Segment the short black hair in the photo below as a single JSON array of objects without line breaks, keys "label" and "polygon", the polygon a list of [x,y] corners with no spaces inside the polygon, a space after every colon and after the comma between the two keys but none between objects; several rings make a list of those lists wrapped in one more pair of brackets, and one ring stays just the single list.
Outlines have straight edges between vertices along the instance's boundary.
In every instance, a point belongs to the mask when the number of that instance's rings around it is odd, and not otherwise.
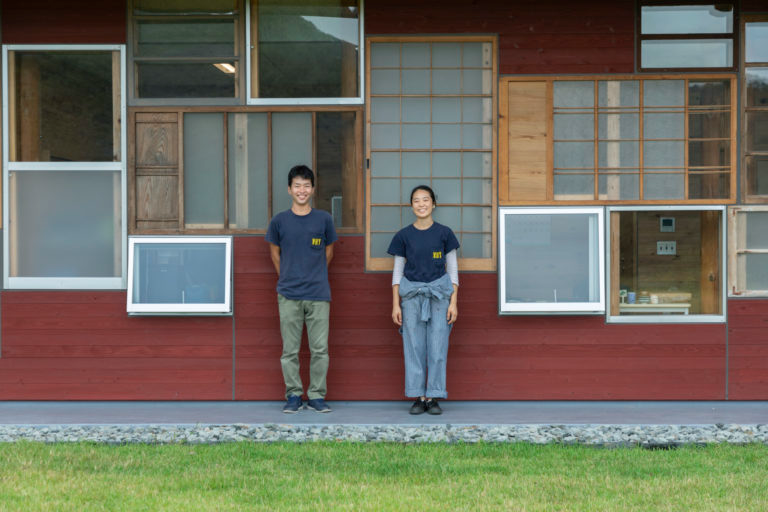
[{"label": "short black hair", "polygon": [[288,174],[288,186],[290,187],[292,183],[293,179],[297,177],[310,180],[310,181],[313,188],[315,184],[314,179],[314,174],[312,170],[307,166],[302,164],[303,165],[297,165],[291,168]]},{"label": "short black hair", "polygon": [[429,193],[431,197],[433,204],[437,205],[435,193],[434,192],[429,186],[425,185],[419,185],[415,187],[414,187],[411,193],[410,198],[410,202],[412,203],[415,192],[419,190],[423,190]]}]

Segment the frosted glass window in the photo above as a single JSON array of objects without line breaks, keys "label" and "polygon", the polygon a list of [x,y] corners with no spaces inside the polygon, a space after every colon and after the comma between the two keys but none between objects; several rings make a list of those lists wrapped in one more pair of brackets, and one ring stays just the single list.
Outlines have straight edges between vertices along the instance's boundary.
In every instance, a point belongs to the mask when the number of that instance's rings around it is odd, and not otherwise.
[{"label": "frosted glass window", "polygon": [[433,43],[432,66],[435,67],[444,67],[457,68],[461,66],[461,43]]},{"label": "frosted glass window", "polygon": [[132,237],[129,242],[129,278],[127,312],[136,314],[231,314],[231,237],[190,238],[182,237]]},{"label": "frosted glass window", "polygon": [[396,232],[392,232],[390,233],[370,233],[370,244],[371,256],[376,258],[391,257],[387,252],[392,239]]},{"label": "frosted glass window", "polygon": [[433,77],[432,92],[435,94],[458,94],[462,92],[461,87],[461,76],[459,70],[451,69],[435,69],[433,72]]},{"label": "frosted glass window", "polygon": [[371,226],[371,230],[376,231],[387,231],[391,232],[399,230],[401,227],[401,208],[399,207],[372,207]]},{"label": "frosted glass window", "polygon": [[430,153],[424,152],[404,152],[402,155],[402,172],[403,176],[418,177],[424,177],[428,178],[430,175]]},{"label": "frosted glass window", "polygon": [[639,174],[601,174],[598,179],[598,196],[600,199],[613,200],[634,200],[639,199]]},{"label": "frosted glass window", "polygon": [[639,107],[639,81],[600,81],[598,84],[598,105],[601,107]]},{"label": "frosted glass window", "polygon": [[746,282],[747,288],[753,290],[768,290],[768,254],[743,254],[745,260]]},{"label": "frosted glass window", "polygon": [[396,122],[400,122],[400,98],[381,97],[371,99],[371,122],[375,123]]},{"label": "frosted glass window", "polygon": [[610,114],[600,114],[598,117],[598,137],[601,139],[639,139],[639,114],[618,114],[612,113]]},{"label": "frosted glass window", "polygon": [[400,43],[377,43],[371,47],[370,56],[371,54],[371,68],[388,67],[400,67]]},{"label": "frosted glass window", "polygon": [[491,72],[487,70],[464,69],[461,74],[462,84],[462,92],[465,94],[491,94],[492,83],[491,76]]},{"label": "frosted glass window", "polygon": [[753,249],[768,249],[768,212],[761,211],[749,212],[749,219],[747,223],[746,236],[746,247]]},{"label": "frosted glass window", "polygon": [[651,167],[684,167],[684,146],[685,142],[681,141],[644,141],[644,164],[646,168]]},{"label": "frosted glass window", "polygon": [[701,39],[697,40],[643,40],[641,47],[642,68],[728,68],[733,66],[733,42],[729,40],[712,39],[708,40]]},{"label": "frosted glass window", "polygon": [[430,137],[440,137],[441,133],[437,131],[437,125],[433,126],[432,129],[437,133],[431,134],[430,131],[431,124],[402,124],[402,147],[406,149],[415,149],[430,148]]},{"label": "frosted glass window", "polygon": [[554,119],[554,138],[557,140],[581,140],[594,138],[594,114],[555,114]]},{"label": "frosted glass window", "polygon": [[644,104],[645,107],[651,107],[684,106],[685,98],[685,82],[682,80],[645,80],[643,84]]},{"label": "frosted glass window", "polygon": [[432,100],[432,122],[439,123],[457,123],[461,121],[461,114],[462,114],[460,98],[456,97],[440,98],[437,97]]},{"label": "frosted glass window", "polygon": [[768,296],[768,206],[745,206],[730,209],[728,214],[732,250],[730,254],[729,292],[736,296],[744,296],[763,297]]},{"label": "frosted glass window", "polygon": [[435,124],[432,129],[432,147],[442,149],[452,149],[461,147],[461,127],[457,124],[449,125],[447,124],[441,125]]},{"label": "frosted glass window", "polygon": [[594,175],[574,174],[556,174],[554,177],[554,193],[556,199],[592,199],[594,196]]},{"label": "frosted glass window", "polygon": [[555,168],[568,168],[572,169],[587,168],[594,168],[594,142],[554,142],[554,164]]},{"label": "frosted glass window", "polygon": [[185,226],[189,228],[224,228],[224,115],[219,113],[191,113],[184,115],[184,205]]},{"label": "frosted glass window", "polygon": [[572,313],[600,313],[605,309],[604,291],[603,210],[595,208],[585,209],[570,208],[562,209],[500,208],[500,312],[510,314],[567,312]]},{"label": "frosted glass window", "polygon": [[310,165],[313,160],[312,114],[308,112],[299,113],[272,113],[272,166],[273,170],[272,191],[272,204],[273,214],[289,209],[293,203],[288,191],[287,175],[290,169],[296,165]]},{"label": "frosted glass window", "polygon": [[371,145],[373,149],[385,149],[400,148],[400,137],[401,125],[372,124],[371,128],[372,140]]},{"label": "frosted glass window", "polygon": [[381,203],[398,204],[400,197],[400,180],[394,179],[371,179],[371,194],[373,203]]},{"label": "frosted glass window", "polygon": [[490,98],[470,97],[464,97],[462,101],[462,122],[492,123],[492,102]]},{"label": "frosted glass window", "polygon": [[477,232],[490,231],[492,226],[491,208],[481,207],[464,207],[462,210],[462,217],[461,230],[467,232]]},{"label": "frosted glass window", "polygon": [[430,106],[430,102],[429,98],[419,97],[402,97],[402,122],[415,122],[426,123],[431,121]]},{"label": "frosted glass window", "polygon": [[482,124],[462,124],[462,148],[471,149],[491,149],[492,145],[492,131],[491,126]]},{"label": "frosted glass window", "polygon": [[466,152],[462,154],[463,170],[463,177],[490,177],[492,174],[492,169],[491,154],[486,152]]},{"label": "frosted glass window", "polygon": [[268,189],[263,185],[269,181],[268,152],[268,143],[269,139],[267,113],[253,113],[243,114],[239,113],[228,115],[228,161],[229,167],[228,172],[229,188],[228,201],[230,229],[266,229],[270,217]]},{"label": "frosted glass window", "polygon": [[489,203],[491,199],[491,180],[477,179],[463,179],[462,196],[462,203]]},{"label": "frosted glass window", "polygon": [[430,90],[430,71],[421,69],[404,69],[402,72],[402,90],[403,94],[429,94]]},{"label": "frosted glass window", "polygon": [[432,181],[432,187],[437,197],[438,203],[461,203],[461,190],[463,181],[456,179],[436,179]]},{"label": "frosted glass window", "polygon": [[460,233],[460,240],[461,246],[459,249],[459,255],[463,258],[487,258],[491,257],[493,248],[492,245],[492,237],[490,233],[483,234],[477,233]]},{"label": "frosted glass window", "polygon": [[599,142],[598,146],[599,158],[599,168],[637,168],[639,165],[639,143],[635,141],[631,142]]},{"label": "frosted glass window", "polygon": [[645,139],[655,139],[674,138],[683,139],[685,135],[685,118],[684,114],[670,113],[648,113],[644,115],[643,127]]},{"label": "frosted glass window", "polygon": [[432,175],[436,177],[461,177],[461,153],[449,152],[437,152],[433,154]]},{"label": "frosted glass window", "polygon": [[649,200],[672,199],[684,199],[684,175],[679,173],[645,173],[643,179],[643,194],[644,198]]},{"label": "frosted glass window", "polygon": [[490,43],[471,42],[473,43],[463,43],[463,54],[462,63],[464,67],[475,68],[483,67],[487,68],[491,66],[491,55],[492,49]]},{"label": "frosted glass window", "polygon": [[401,75],[399,70],[395,69],[373,69],[371,72],[371,89],[373,94],[399,94],[401,91]]},{"label": "frosted glass window", "polygon": [[409,43],[402,45],[402,66],[405,68],[413,67],[420,68],[426,68],[430,67],[430,46],[426,43]]},{"label": "frosted glass window", "polygon": [[[411,194],[414,188],[420,185],[429,185],[429,180],[422,178],[410,178],[406,179],[403,179],[401,183],[401,195],[400,202],[403,204],[410,204],[410,200]],[[437,192],[435,191],[435,192],[437,196]],[[438,196],[438,200],[440,199]]]},{"label": "frosted glass window", "polygon": [[567,107],[571,108],[576,107],[580,107],[585,108],[594,106],[594,83],[590,81],[556,81],[553,88],[554,100],[554,107]]},{"label": "frosted glass window", "polygon": [[[453,228],[457,232],[461,223],[461,208],[446,206],[438,206],[434,213],[434,219],[440,223]],[[439,202],[441,200],[439,195],[436,193]]]}]

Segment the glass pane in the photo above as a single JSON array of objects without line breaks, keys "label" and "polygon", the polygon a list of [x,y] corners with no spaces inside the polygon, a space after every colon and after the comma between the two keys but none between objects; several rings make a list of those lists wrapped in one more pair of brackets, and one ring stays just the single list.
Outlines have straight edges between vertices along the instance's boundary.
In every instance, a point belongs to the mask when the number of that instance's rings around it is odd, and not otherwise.
[{"label": "glass pane", "polygon": [[[410,225],[414,223],[416,219],[411,206],[402,207],[401,212],[402,226]],[[407,203],[410,197],[406,197],[406,201]]]},{"label": "glass pane", "polygon": [[403,122],[419,122],[426,123],[430,122],[430,102],[429,98],[409,97],[402,97],[402,118]]},{"label": "glass pane", "polygon": [[400,98],[382,97],[374,97],[370,99],[371,107],[371,122],[375,123],[392,122],[400,122]]},{"label": "glass pane", "polygon": [[694,5],[642,6],[641,11],[642,34],[660,34],[733,33],[733,7],[729,4],[719,4],[717,5]]},{"label": "glass pane", "polygon": [[227,57],[232,58],[235,54],[235,24],[233,19],[192,19],[180,21],[159,21],[141,20],[137,21],[137,31],[136,56],[141,57]]},{"label": "glass pane", "polygon": [[341,2],[330,0],[286,3],[280,0],[258,0],[258,30],[258,96],[264,98],[334,97],[358,97],[358,52],[359,38],[358,9],[355,3]]},{"label": "glass pane", "polygon": [[639,199],[639,174],[601,174],[598,179],[599,193],[599,199],[604,200],[634,200]]},{"label": "glass pane", "polygon": [[10,248],[10,277],[119,277],[122,272],[121,256],[122,250],[121,225],[121,181],[119,172],[99,171],[30,171],[9,173],[9,205],[15,221],[9,224],[9,235],[14,242]]},{"label": "glass pane", "polygon": [[461,87],[461,76],[459,70],[451,69],[435,69],[432,73],[432,92],[435,94],[459,94],[462,92]]},{"label": "glass pane", "polygon": [[136,63],[138,96],[142,98],[235,98],[235,83],[237,64],[234,60],[215,64],[205,63]]},{"label": "glass pane", "polygon": [[745,59],[746,62],[768,62],[768,22],[751,22],[745,24],[745,48],[746,52]]},{"label": "glass pane", "polygon": [[465,177],[491,177],[492,171],[491,153],[483,152],[466,152],[462,154],[463,164],[462,175]]},{"label": "glass pane", "polygon": [[719,106],[730,105],[730,81],[724,80],[715,80],[713,81],[689,81],[688,88],[688,104],[691,106]]},{"label": "glass pane", "polygon": [[746,254],[742,257],[746,258],[746,288],[749,290],[768,290],[768,254]]},{"label": "glass pane", "polygon": [[760,151],[768,151],[768,111],[762,111],[760,112],[746,112],[747,122],[747,130],[745,135],[747,152]]},{"label": "glass pane", "polygon": [[479,43],[471,42],[469,43],[463,43],[463,59],[462,63],[463,67],[480,67],[489,68],[492,64],[492,45],[489,43]]},{"label": "glass pane", "polygon": [[639,165],[639,142],[601,142],[598,144],[599,156],[599,168],[637,168]]},{"label": "glass pane", "polygon": [[400,179],[380,179],[371,179],[371,202],[374,204],[398,204],[400,201]]},{"label": "glass pane", "polygon": [[461,196],[462,180],[458,179],[432,179],[432,187],[435,193],[438,204],[457,204],[461,202]]},{"label": "glass pane", "polygon": [[371,233],[370,236],[371,257],[375,258],[380,257],[387,257],[391,258],[393,257],[386,252],[396,232],[391,233]]},{"label": "glass pane", "polygon": [[554,138],[557,140],[575,140],[594,139],[594,114],[554,114]]},{"label": "glass pane", "polygon": [[371,68],[388,67],[400,67],[400,43],[371,43]]},{"label": "glass pane", "polygon": [[706,166],[726,166],[730,165],[730,141],[689,141],[689,166],[693,167]]},{"label": "glass pane", "polygon": [[594,168],[594,142],[554,142],[554,168]]},{"label": "glass pane", "polygon": [[456,68],[461,67],[461,43],[432,43],[432,67],[443,67]]},{"label": "glass pane", "polygon": [[134,304],[221,304],[225,302],[226,281],[230,278],[226,273],[226,245],[222,243],[134,243],[134,259],[132,299]]},{"label": "glass pane", "polygon": [[461,154],[454,152],[435,152],[432,156],[432,175],[436,177],[461,177]]},{"label": "glass pane", "polygon": [[424,177],[428,178],[430,175],[430,154],[426,152],[404,152],[402,155],[402,177]]},{"label": "glass pane", "polygon": [[673,199],[684,199],[684,174],[678,173],[645,173],[643,177],[643,199],[650,200]]},{"label": "glass pane", "polygon": [[492,116],[492,102],[491,98],[465,97],[462,100],[462,120],[466,122],[491,123],[493,119]]},{"label": "glass pane", "polygon": [[461,246],[459,249],[459,257],[464,258],[490,258],[492,254],[492,238],[490,234],[464,233],[459,233]]},{"label": "glass pane", "polygon": [[745,70],[745,75],[747,86],[747,106],[768,106],[768,68],[754,68]]},{"label": "glass pane", "polygon": [[556,200],[581,199],[587,200],[594,199],[594,175],[568,174],[555,174],[554,179],[554,194]]},{"label": "glass pane", "polygon": [[420,69],[407,69],[402,71],[402,88],[404,94],[429,94],[430,90],[430,72],[428,69],[424,70]]},{"label": "glass pane", "polygon": [[644,116],[644,125],[643,127],[645,139],[684,138],[685,132],[685,118],[684,114],[670,113],[646,113]]},{"label": "glass pane", "polygon": [[741,221],[746,221],[746,245],[743,249],[768,249],[768,212],[759,212],[747,212],[744,216],[740,216]]},{"label": "glass pane", "polygon": [[268,209],[268,187],[263,186],[268,182],[268,126],[266,113],[229,113],[228,118],[228,170],[229,192],[228,198],[229,218],[229,228],[234,229],[266,229],[270,217]]},{"label": "glass pane", "polygon": [[400,135],[401,125],[375,124],[371,124],[371,147],[374,149],[396,149],[400,147]]},{"label": "glass pane", "polygon": [[689,138],[730,138],[730,113],[726,112],[689,112]]},{"label": "glass pane", "polygon": [[462,124],[462,148],[469,149],[486,149],[491,150],[493,141],[492,138],[492,129],[491,125],[471,124]]},{"label": "glass pane", "polygon": [[639,107],[639,81],[633,80],[631,81],[602,81],[598,82],[599,107]]},{"label": "glass pane", "polygon": [[684,167],[684,152],[685,146],[683,141],[644,141],[644,165],[646,168],[650,167],[665,168]]},{"label": "glass pane", "polygon": [[555,81],[553,85],[554,103],[554,107],[594,107],[594,82],[590,81]]},{"label": "glass pane", "polygon": [[399,69],[373,69],[371,72],[371,94],[400,94],[400,82],[401,78]]},{"label": "glass pane", "polygon": [[432,147],[440,149],[456,149],[461,147],[461,125],[456,124],[452,125],[444,124],[446,125],[433,125],[432,128],[433,132],[432,139]]},{"label": "glass pane", "polygon": [[395,232],[401,228],[401,215],[400,217],[401,207],[371,207],[371,231],[382,231]]},{"label": "glass pane", "polygon": [[705,173],[701,174],[689,174],[689,188],[688,193],[689,199],[725,199],[729,198],[730,192],[730,175],[726,173]]},{"label": "glass pane", "polygon": [[505,301],[523,303],[550,302],[554,303],[585,302],[599,301],[599,258],[597,254],[597,214],[516,214],[506,216],[504,239],[506,280],[505,285],[506,294]]},{"label": "glass pane", "polygon": [[177,13],[196,14],[230,14],[236,12],[236,0],[135,0],[134,5],[134,10],[135,14],[151,13],[155,14],[164,13],[179,14]]},{"label": "glass pane", "polygon": [[[407,179],[403,179],[401,185],[400,204],[410,204],[410,200],[411,194],[415,187],[422,185],[429,185],[429,179],[423,178],[411,178]],[[437,192],[435,191],[435,192],[437,196]]]},{"label": "glass pane", "polygon": [[402,148],[415,149],[430,148],[430,124],[402,124]]},{"label": "glass pane", "polygon": [[643,68],[727,68],[733,66],[733,42],[729,39],[723,40],[694,39],[690,40],[644,40],[641,44],[641,59]]},{"label": "glass pane", "polygon": [[599,114],[598,118],[599,120],[598,134],[600,139],[639,139],[639,114]]},{"label": "glass pane", "polygon": [[224,123],[224,116],[220,113],[189,113],[184,115],[184,206],[185,226],[191,228],[224,228],[224,223]]},{"label": "glass pane", "polygon": [[358,165],[355,156],[357,152],[355,137],[356,112],[317,112],[315,136],[316,152],[316,172],[317,180],[313,206],[331,213],[335,227],[355,227],[357,222],[358,194],[357,185],[359,177]]},{"label": "glass pane", "polygon": [[492,225],[491,208],[481,207],[462,207],[462,218],[461,231],[468,232],[490,232]]},{"label": "glass pane", "polygon": [[492,92],[492,73],[488,70],[464,69],[461,74],[462,86],[462,92],[465,94],[481,94],[490,95]]},{"label": "glass pane", "polygon": [[461,221],[461,209],[457,207],[443,206],[438,206],[434,211],[434,219],[438,222],[451,228],[457,232]]},{"label": "glass pane", "polygon": [[400,174],[400,153],[396,152],[371,152],[371,177],[398,177]]},{"label": "glass pane", "polygon": [[312,118],[311,113],[272,113],[272,171],[273,175],[272,186],[273,199],[272,204],[272,215],[290,208],[292,201],[287,191],[288,185],[287,177],[291,168],[301,164],[311,166],[313,161],[312,148]]},{"label": "glass pane", "polygon": [[9,156],[11,161],[120,161],[120,140],[115,134],[115,126],[121,121],[114,116],[120,112],[116,107],[117,98],[113,98],[112,52],[71,52],[51,51],[47,52],[14,52],[15,73],[12,78],[16,83],[14,101],[16,133],[15,144]]},{"label": "glass pane", "polygon": [[492,202],[491,193],[491,180],[483,179],[464,179],[462,182],[462,203],[490,204]]},{"label": "glass pane", "polygon": [[746,156],[747,188],[747,195],[768,195],[768,156]]},{"label": "glass pane", "polygon": [[643,85],[644,107],[663,106],[684,106],[685,96],[685,82],[682,80],[645,80]]},{"label": "glass pane", "polygon": [[432,99],[432,122],[439,123],[456,123],[461,122],[461,116],[462,113],[460,97],[453,97],[441,98],[437,97]]},{"label": "glass pane", "polygon": [[426,68],[430,67],[430,48],[428,43],[402,43],[402,53],[403,67],[409,67]]}]

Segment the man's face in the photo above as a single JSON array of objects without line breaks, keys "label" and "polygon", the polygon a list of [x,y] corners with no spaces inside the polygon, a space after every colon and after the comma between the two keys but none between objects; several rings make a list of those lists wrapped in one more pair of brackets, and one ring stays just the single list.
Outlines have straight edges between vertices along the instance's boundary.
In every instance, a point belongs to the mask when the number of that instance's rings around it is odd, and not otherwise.
[{"label": "man's face", "polygon": [[311,180],[299,177],[294,177],[289,188],[289,192],[295,205],[304,206],[308,204],[314,192]]}]

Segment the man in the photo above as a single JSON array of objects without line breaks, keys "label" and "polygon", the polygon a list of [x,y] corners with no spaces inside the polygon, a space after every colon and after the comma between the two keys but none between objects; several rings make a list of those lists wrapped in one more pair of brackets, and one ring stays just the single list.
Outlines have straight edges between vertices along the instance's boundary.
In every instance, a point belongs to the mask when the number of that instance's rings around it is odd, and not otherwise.
[{"label": "man", "polygon": [[330,297],[330,289],[327,269],[333,257],[333,244],[337,239],[331,215],[325,211],[313,209],[310,204],[314,191],[314,172],[304,164],[292,167],[288,175],[288,192],[292,199],[291,208],[274,216],[269,225],[265,239],[270,243],[271,258],[278,274],[277,292],[283,348],[281,363],[286,389],[286,402],[283,413],[295,413],[304,407],[302,400],[303,386],[299,373],[299,352],[303,327],[306,322],[311,357],[310,366],[310,384],[307,390],[307,407],[321,413],[331,412],[331,408],[325,403],[328,362],[328,344]]}]

